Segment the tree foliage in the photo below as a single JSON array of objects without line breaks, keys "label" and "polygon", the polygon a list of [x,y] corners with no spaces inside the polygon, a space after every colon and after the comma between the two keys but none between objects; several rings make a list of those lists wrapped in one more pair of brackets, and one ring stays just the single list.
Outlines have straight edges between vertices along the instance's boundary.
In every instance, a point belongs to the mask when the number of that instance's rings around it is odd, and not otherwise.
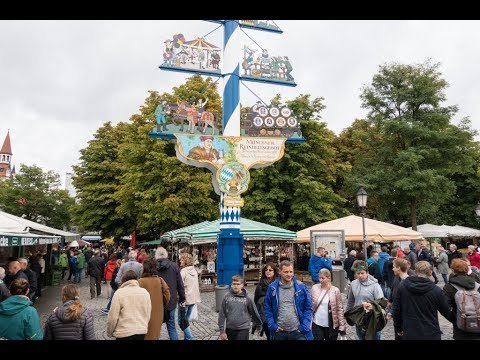
[{"label": "tree foliage", "polygon": [[121,236],[129,233],[129,220],[118,213],[116,208],[121,204],[115,199],[114,195],[119,185],[120,167],[118,160],[119,147],[125,137],[126,130],[130,125],[123,123],[113,126],[110,122],[106,122],[96,132],[93,139],[88,142],[88,146],[80,151],[80,163],[73,167],[75,174],[72,180],[73,184],[77,191],[78,206],[75,212],[75,222],[85,231],[100,231],[105,236]]},{"label": "tree foliage", "polygon": [[450,123],[457,111],[457,106],[441,106],[446,99],[445,90],[448,85],[439,72],[439,64],[433,64],[428,60],[421,64],[409,65],[392,63],[380,66],[379,72],[374,76],[371,85],[364,87],[361,96],[363,107],[369,109],[368,122],[378,129],[381,141],[376,144],[375,155],[359,172],[358,181],[366,184],[371,198],[378,202],[377,215],[382,219],[387,219],[403,225],[411,224],[415,228],[418,220],[433,219],[439,210],[456,192],[456,185],[450,176],[460,173],[471,164],[471,157],[463,151],[471,145],[473,134],[468,130]]},{"label": "tree foliage", "polygon": [[71,224],[71,210],[74,204],[74,200],[69,196],[67,191],[60,189],[60,176],[51,170],[46,172],[36,165],[29,166],[22,164],[18,173],[15,177],[0,182],[0,207],[2,211],[36,222],[59,229],[69,229]]}]

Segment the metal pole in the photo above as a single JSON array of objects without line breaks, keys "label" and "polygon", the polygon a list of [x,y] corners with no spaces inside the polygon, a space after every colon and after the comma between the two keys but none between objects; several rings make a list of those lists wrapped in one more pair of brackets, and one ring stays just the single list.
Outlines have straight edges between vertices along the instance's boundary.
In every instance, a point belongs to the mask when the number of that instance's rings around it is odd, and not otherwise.
[{"label": "metal pole", "polygon": [[365,263],[367,264],[367,240],[365,228],[365,208],[362,208],[362,213],[361,211],[362,217],[363,237],[363,243],[365,259]]},{"label": "metal pole", "polygon": [[[223,136],[240,136],[240,132],[239,71],[240,66],[238,58],[238,51],[240,48],[240,29],[236,21],[226,20],[224,23],[224,51],[223,68],[224,78],[223,101]],[[232,207],[224,205],[224,199],[226,194],[221,193],[220,206],[220,232],[217,239],[217,282],[219,286],[229,286],[232,275],[243,275],[243,236],[240,232],[240,219],[241,211],[240,207]]]}]

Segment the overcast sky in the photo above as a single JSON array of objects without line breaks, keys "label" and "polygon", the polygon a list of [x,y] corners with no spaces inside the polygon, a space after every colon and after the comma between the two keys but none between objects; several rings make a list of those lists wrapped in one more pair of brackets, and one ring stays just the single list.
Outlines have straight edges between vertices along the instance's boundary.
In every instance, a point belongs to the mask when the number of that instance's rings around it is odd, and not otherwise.
[{"label": "overcast sky", "polygon": [[[142,105],[149,90],[168,91],[184,82],[188,74],[162,71],[157,68],[162,62],[163,42],[174,34],[183,33],[187,41],[206,34],[217,27],[215,23],[199,21],[0,21],[0,143],[10,128],[14,164],[36,164],[47,170],[55,170],[63,178],[79,160],[79,150],[85,147],[97,129],[106,121],[127,121]],[[316,97],[324,97],[327,108],[323,113],[323,119],[337,135],[354,120],[365,116],[359,97],[361,86],[370,83],[380,64],[393,61],[412,64],[422,62],[428,58],[441,63],[441,72],[450,85],[447,91],[448,105],[457,104],[460,110],[454,122],[469,115],[475,129],[480,129],[480,40],[480,21],[293,21],[279,20],[275,22],[283,30],[283,34],[244,30],[261,46],[268,49],[271,55],[288,55],[293,66],[293,75],[298,86],[294,88],[247,82],[248,86],[267,102],[278,92],[287,100],[306,93]],[[252,106],[256,99],[241,85],[241,104]],[[223,34],[221,27],[205,39],[221,47]],[[252,45],[252,41],[242,32],[241,43]]]}]

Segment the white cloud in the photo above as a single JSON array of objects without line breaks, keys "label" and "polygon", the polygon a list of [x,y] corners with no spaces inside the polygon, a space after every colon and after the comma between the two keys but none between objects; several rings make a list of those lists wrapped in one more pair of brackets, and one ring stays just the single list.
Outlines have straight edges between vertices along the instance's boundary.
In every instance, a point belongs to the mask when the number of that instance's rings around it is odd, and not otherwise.
[{"label": "white cloud", "polygon": [[[6,130],[10,129],[14,163],[38,164],[47,170],[54,170],[63,177],[78,160],[80,149],[86,146],[99,126],[109,120],[115,123],[127,120],[143,103],[149,90],[168,91],[184,82],[188,75],[158,70],[162,61],[163,41],[176,33],[183,33],[188,40],[206,34],[218,25],[214,23],[198,21],[0,21],[0,142],[5,138]],[[250,83],[246,84],[266,101],[279,92],[286,100],[303,93],[324,97],[327,108],[322,115],[329,128],[338,133],[355,119],[365,115],[365,110],[360,107],[360,87],[370,82],[379,65],[388,62],[418,63],[430,58],[441,63],[441,70],[451,87],[447,90],[448,104],[457,104],[460,109],[457,119],[469,115],[475,128],[480,129],[480,111],[477,105],[480,87],[478,62],[480,51],[477,35],[480,29],[480,21],[278,21],[276,23],[284,30],[283,35],[245,30],[260,46],[268,48],[272,55],[288,55],[294,68],[292,74],[298,84],[296,88]],[[241,104],[251,104],[256,100],[245,88],[241,87]],[[222,28],[208,36],[207,40],[218,45],[222,44]],[[246,35],[241,35],[242,43],[253,44]]]}]

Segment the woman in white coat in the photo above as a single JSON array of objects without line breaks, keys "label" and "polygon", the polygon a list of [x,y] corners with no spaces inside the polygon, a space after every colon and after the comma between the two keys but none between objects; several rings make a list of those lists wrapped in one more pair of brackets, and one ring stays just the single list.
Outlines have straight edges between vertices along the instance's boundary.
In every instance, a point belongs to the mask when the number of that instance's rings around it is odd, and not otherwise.
[{"label": "woman in white coat", "polygon": [[[193,256],[190,254],[183,254],[180,259],[180,263],[181,269],[180,273],[182,280],[184,284],[185,294],[186,299],[185,304],[186,317],[189,318],[193,309],[196,304],[201,302],[199,287],[198,274],[196,270],[193,265]],[[190,326],[183,330],[184,332],[184,340],[195,340],[191,332]],[[181,304],[179,304],[178,315],[179,322],[181,318]]]}]

